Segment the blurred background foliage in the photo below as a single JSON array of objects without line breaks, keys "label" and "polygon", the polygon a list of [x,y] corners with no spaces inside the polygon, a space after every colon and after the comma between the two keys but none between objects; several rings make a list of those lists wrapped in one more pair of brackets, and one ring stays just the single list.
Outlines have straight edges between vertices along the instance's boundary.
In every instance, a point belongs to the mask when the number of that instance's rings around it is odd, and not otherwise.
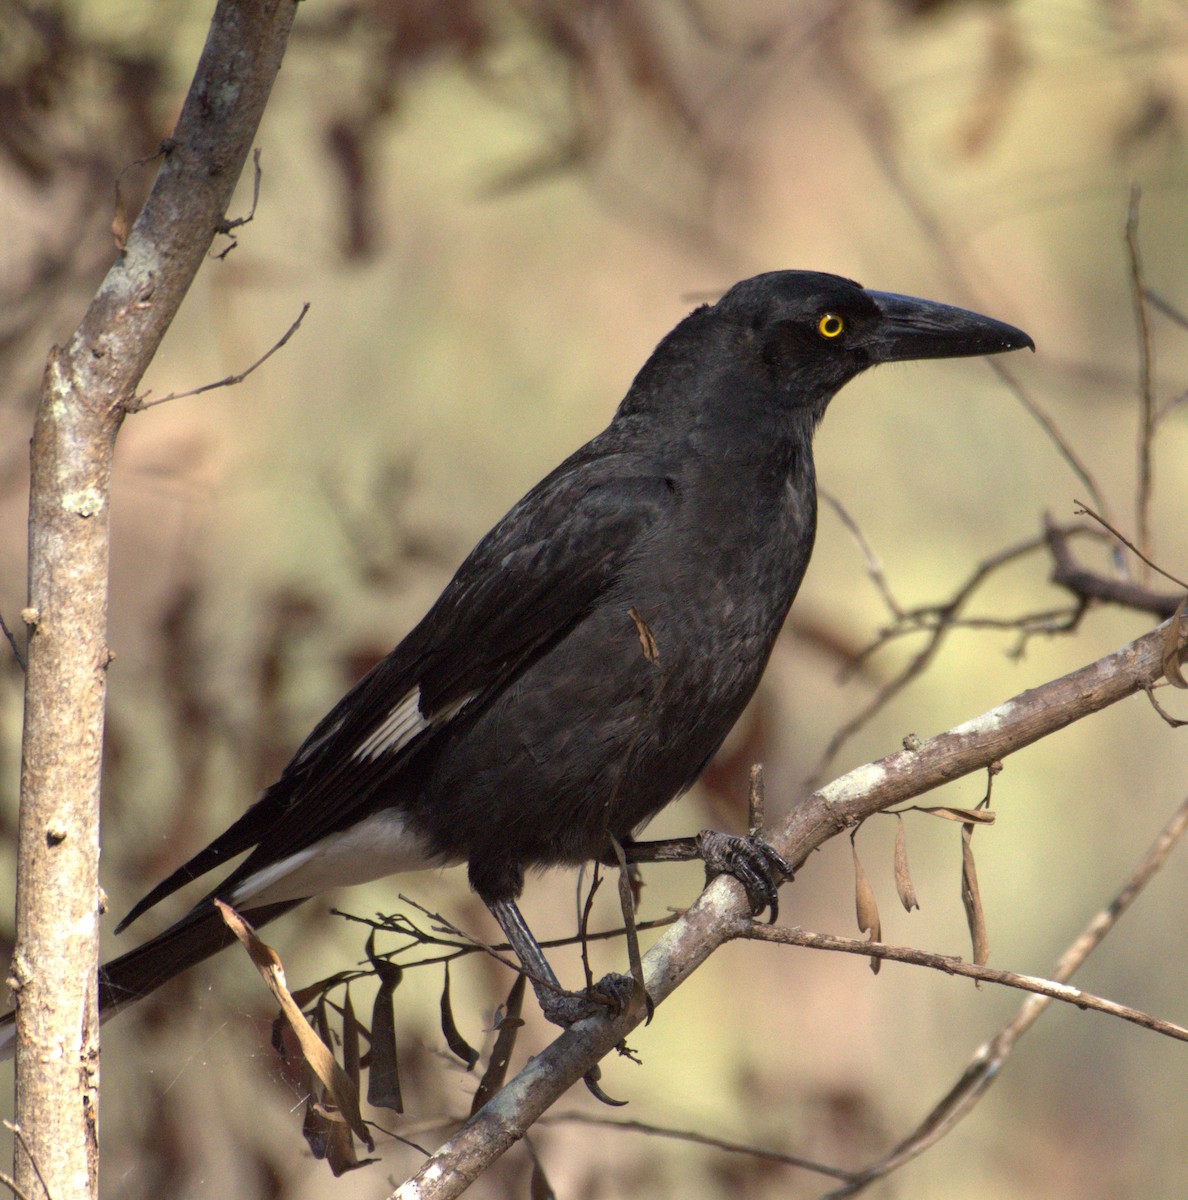
[{"label": "blurred background foliage", "polygon": [[[203,271],[145,382],[157,397],[244,370],[312,303],[298,336],[241,386],[172,402],[127,421],[116,462],[103,878],[115,916],[243,808],[340,692],[415,623],[472,542],[541,474],[603,424],[655,342],[695,303],[760,270],[794,266],[838,271],[872,286],[970,305],[1029,329],[1039,352],[1004,364],[1077,448],[1121,527],[1134,533],[1140,358],[1123,224],[1137,182],[1145,284],[1183,312],[1187,302],[1188,10],[1172,1],[738,0],[307,0],[262,128],[260,207]],[[602,1083],[636,1118],[860,1167],[919,1121],[1021,998],[901,966],[754,945],[721,951],[631,1041],[643,1063],[608,1062]],[[3,0],[0,15],[0,614],[17,626],[24,593],[27,432],[46,348],[70,334],[114,253],[115,181],[130,219],[143,199],[199,52],[212,5],[191,0]],[[415,1151],[381,1138],[382,1163],[332,1182],[299,1138],[301,1091],[267,1046],[272,1006],[246,958],[230,952],[109,1025],[104,1033],[103,1180],[109,1196],[377,1196],[421,1161]],[[903,606],[944,602],[982,561],[1090,498],[1040,427],[982,361],[885,368],[844,390],[817,441],[819,479],[864,532]],[[1188,1194],[1182,1045],[1060,1006],[1026,1039],[984,1102],[957,1132],[874,1194],[1048,1199]],[[993,792],[998,823],[975,837],[994,964],[1040,975],[1119,885],[1185,791],[1184,744],[1139,697],[1010,759]],[[855,661],[888,618],[854,538],[826,506],[813,567],[759,697],[699,790],[654,823],[658,836],[743,824],[747,766],[764,761],[773,817],[797,802],[832,736],[920,647],[909,638]],[[1115,648],[1154,623],[1144,614],[1093,608],[1074,634],[1026,641],[1009,629],[955,631],[930,669],[841,747],[832,774],[942,729]],[[815,1196],[827,1183],[794,1169],[665,1140],[554,1121],[532,1140],[560,1197]],[[1187,984],[1181,854],[1076,980],[1086,988],[1182,1022]],[[957,827],[915,815],[906,843],[923,909],[908,919],[894,904],[891,820],[871,822],[857,837],[889,940],[967,956]],[[437,1017],[440,975],[418,971],[396,993],[407,1113],[397,1128],[427,1145],[467,1109],[474,1081],[446,1056]],[[1183,407],[1162,423],[1154,454],[1153,548],[1159,563],[1184,577],[1188,430]],[[295,987],[360,960],[364,936],[315,903],[269,931]],[[808,928],[853,933],[851,852],[838,838],[784,891],[783,918]],[[402,890],[485,938],[494,930],[456,871],[379,884],[340,898],[354,912],[392,911]],[[11,886],[19,751],[21,673],[7,656],[2,667],[0,835]],[[973,608],[996,618],[1065,604],[1037,553],[993,579]],[[472,960],[454,973],[454,1006],[465,1037],[489,1050],[492,1013],[511,982],[501,969]],[[1188,330],[1153,312],[1154,391],[1162,404],[1188,388]],[[572,933],[575,881],[560,871],[530,882],[525,911],[542,936]],[[695,867],[649,868],[642,917],[689,903],[700,885]],[[526,1196],[531,1162],[517,1148],[471,1194]],[[947,788],[938,802],[972,806],[986,786],[977,778]],[[533,1009],[518,1055],[548,1037]],[[610,1113],[576,1091],[559,1109]],[[580,979],[577,957],[560,957],[563,979]],[[622,966],[615,943],[595,963]]]}]

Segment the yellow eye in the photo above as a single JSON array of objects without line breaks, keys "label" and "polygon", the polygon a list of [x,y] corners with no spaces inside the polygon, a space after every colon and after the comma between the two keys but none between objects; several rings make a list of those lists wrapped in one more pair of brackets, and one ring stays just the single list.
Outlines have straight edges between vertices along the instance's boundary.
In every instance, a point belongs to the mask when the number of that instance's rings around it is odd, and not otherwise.
[{"label": "yellow eye", "polygon": [[844,321],[840,316],[834,313],[826,313],[819,319],[817,327],[820,334],[827,339],[837,338],[844,331]]}]

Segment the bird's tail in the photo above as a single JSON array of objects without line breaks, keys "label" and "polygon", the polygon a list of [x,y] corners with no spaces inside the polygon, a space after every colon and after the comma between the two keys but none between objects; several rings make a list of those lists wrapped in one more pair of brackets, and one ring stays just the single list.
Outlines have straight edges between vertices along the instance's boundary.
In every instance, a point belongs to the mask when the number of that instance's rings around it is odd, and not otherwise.
[{"label": "bird's tail", "polygon": [[[124,1007],[146,996],[175,976],[213,955],[237,939],[212,903],[205,901],[168,929],[136,948],[99,968],[99,998],[100,1020],[104,1021]],[[260,926],[282,915],[304,901],[298,898],[244,911],[241,915],[254,926]],[[15,1041],[15,1012],[0,1017],[0,1059],[12,1057]]]}]

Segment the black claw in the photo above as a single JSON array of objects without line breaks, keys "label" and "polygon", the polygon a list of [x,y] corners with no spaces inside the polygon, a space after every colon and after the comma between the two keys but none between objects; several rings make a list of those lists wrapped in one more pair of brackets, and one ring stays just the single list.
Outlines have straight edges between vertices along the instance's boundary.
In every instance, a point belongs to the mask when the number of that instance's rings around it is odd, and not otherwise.
[{"label": "black claw", "polygon": [[603,1091],[600,1085],[601,1070],[596,1064],[582,1079],[593,1096],[601,1102],[612,1107],[618,1107],[625,1106],[628,1102],[624,1100],[616,1100]]},{"label": "black claw", "polygon": [[705,829],[697,837],[698,849],[706,867],[707,881],[720,874],[727,874],[738,880],[745,890],[753,916],[758,916],[766,909],[770,910],[770,924],[778,919],[778,887],[793,876],[792,867],[777,851],[759,837],[733,835]]}]

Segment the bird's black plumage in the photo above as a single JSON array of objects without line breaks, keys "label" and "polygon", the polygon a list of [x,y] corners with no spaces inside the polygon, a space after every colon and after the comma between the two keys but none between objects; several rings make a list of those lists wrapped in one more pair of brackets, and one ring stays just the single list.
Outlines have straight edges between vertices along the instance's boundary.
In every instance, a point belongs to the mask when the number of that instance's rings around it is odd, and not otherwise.
[{"label": "bird's black plumage", "polygon": [[[639,373],[610,425],[535,486],[473,550],[421,623],[326,715],[279,778],[237,822],[144,898],[124,925],[183,885],[246,851],[250,853],[180,923],[103,969],[103,1002],[110,1007],[143,994],[228,941],[209,899],[216,896],[266,920],[325,888],[431,863],[466,862],[471,883],[500,920],[525,964],[555,982],[514,906],[527,869],[606,857],[610,835],[627,844],[640,826],[694,782],[752,696],[808,564],[817,524],[812,434],[836,390],[867,367],[886,361],[994,353],[1031,345],[1027,334],[997,321],[943,305],[875,292],[833,275],[786,271],[756,276],[691,314],[664,338]],[[564,1022],[583,1010],[559,1006],[538,986],[549,1015]]]}]

